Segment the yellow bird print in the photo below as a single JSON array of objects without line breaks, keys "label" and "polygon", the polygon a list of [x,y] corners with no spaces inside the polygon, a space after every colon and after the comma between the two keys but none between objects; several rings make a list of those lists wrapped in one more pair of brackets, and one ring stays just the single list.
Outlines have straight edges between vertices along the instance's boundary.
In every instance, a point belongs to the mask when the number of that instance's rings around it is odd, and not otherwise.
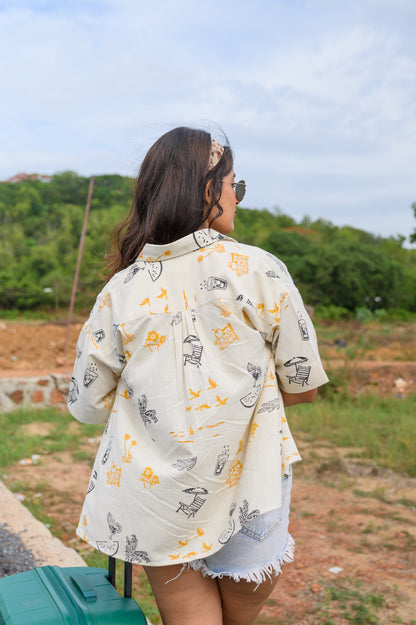
[{"label": "yellow bird print", "polygon": [[213,545],[213,543],[209,544],[211,545],[206,545],[205,541],[204,543],[203,541],[203,545],[204,549],[203,552],[207,552],[207,551],[211,550],[211,549]]},{"label": "yellow bird print", "polygon": [[178,559],[180,556],[180,554],[176,554],[176,555],[169,554],[169,557],[173,560]]},{"label": "yellow bird print", "polygon": [[180,540],[178,541],[179,545],[178,549],[182,547],[184,547],[188,544],[189,540],[188,538],[186,541],[182,541]]},{"label": "yellow bird print", "polygon": [[197,536],[194,537],[200,537],[204,535],[204,531],[200,528],[197,528]]},{"label": "yellow bird print", "polygon": [[192,400],[200,396],[202,389],[198,390],[200,391],[195,392],[190,388],[189,387],[189,392]]},{"label": "yellow bird print", "polygon": [[209,383],[209,387],[208,385],[207,390],[209,390],[213,389],[217,387],[217,383],[209,377],[208,379]]},{"label": "yellow bird print", "polygon": [[227,397],[223,399],[221,399],[217,394],[216,396],[217,402],[216,406],[221,406],[226,404],[229,398]]}]

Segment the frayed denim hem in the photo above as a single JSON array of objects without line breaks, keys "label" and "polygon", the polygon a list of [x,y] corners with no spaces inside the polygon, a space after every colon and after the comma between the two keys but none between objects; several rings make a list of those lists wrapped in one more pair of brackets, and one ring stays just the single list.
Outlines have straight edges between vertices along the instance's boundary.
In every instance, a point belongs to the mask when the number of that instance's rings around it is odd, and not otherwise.
[{"label": "frayed denim hem", "polygon": [[289,533],[286,546],[283,555],[276,560],[265,564],[259,568],[251,569],[243,573],[225,571],[217,573],[210,570],[206,564],[205,560],[195,560],[183,565],[201,573],[205,577],[217,578],[221,579],[225,576],[233,578],[237,582],[242,581],[253,582],[257,584],[256,589],[262,583],[271,578],[278,575],[282,572],[282,564],[294,561],[294,552],[295,542]]}]

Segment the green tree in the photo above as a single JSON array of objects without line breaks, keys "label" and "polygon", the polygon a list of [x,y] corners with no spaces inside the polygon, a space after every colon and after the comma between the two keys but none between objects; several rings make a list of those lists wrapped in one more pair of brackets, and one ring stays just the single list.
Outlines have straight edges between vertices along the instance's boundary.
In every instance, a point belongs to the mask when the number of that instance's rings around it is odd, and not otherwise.
[{"label": "green tree", "polygon": [[[412,243],[416,242],[416,228],[415,230],[410,236],[410,242]],[[415,219],[416,217],[416,203],[415,201],[412,205],[412,208],[414,213]]]}]

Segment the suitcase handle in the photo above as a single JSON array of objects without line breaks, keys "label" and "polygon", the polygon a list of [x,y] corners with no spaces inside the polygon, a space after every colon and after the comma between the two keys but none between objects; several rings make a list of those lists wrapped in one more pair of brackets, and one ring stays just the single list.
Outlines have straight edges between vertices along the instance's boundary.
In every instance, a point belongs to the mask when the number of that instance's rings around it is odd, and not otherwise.
[{"label": "suitcase handle", "polygon": [[97,600],[97,594],[95,589],[93,585],[88,581],[87,577],[83,574],[75,575],[70,576],[70,580],[73,582],[77,589],[81,594],[84,599],[88,602],[93,602]]},{"label": "suitcase handle", "polygon": [[[124,598],[132,598],[132,563],[124,561]],[[109,556],[108,571],[108,579],[115,589],[116,587],[116,560],[113,556]]]}]

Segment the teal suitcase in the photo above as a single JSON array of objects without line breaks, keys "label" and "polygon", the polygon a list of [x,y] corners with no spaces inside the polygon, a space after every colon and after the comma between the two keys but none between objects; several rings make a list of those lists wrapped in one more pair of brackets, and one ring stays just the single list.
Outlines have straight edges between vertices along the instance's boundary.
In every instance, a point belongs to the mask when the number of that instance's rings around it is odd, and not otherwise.
[{"label": "teal suitcase", "polygon": [[0,579],[0,625],[136,625],[146,625],[146,618],[140,607],[131,597],[131,564],[125,563],[125,596],[121,597],[114,586],[115,582],[115,560],[110,558],[109,571],[101,568],[75,567],[62,568],[54,566],[38,567],[30,571],[16,574]]}]

